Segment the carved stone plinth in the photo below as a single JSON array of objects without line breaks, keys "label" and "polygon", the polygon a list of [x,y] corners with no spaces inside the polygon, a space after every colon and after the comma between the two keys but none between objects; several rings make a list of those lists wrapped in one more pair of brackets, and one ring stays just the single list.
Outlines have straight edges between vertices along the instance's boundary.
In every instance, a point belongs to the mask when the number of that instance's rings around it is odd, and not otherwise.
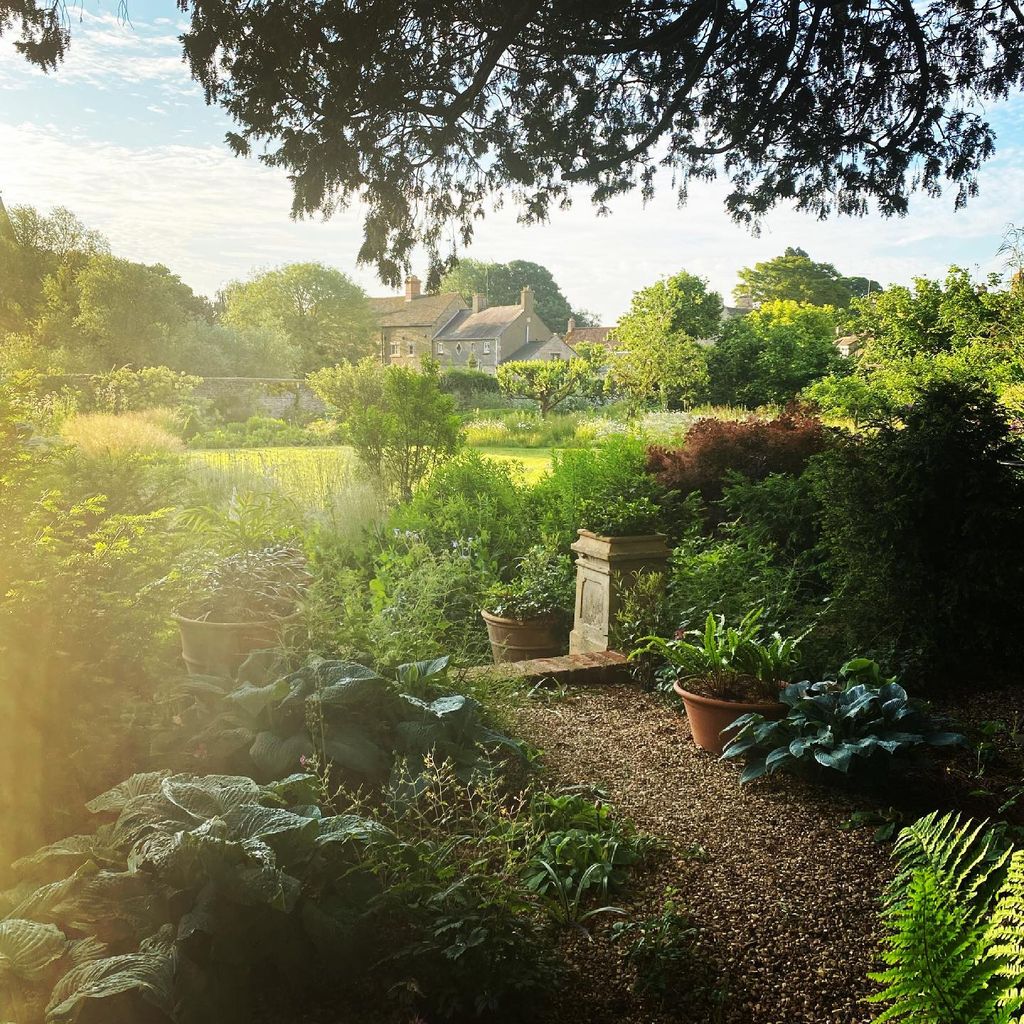
[{"label": "carved stone plinth", "polygon": [[570,654],[608,650],[610,633],[625,597],[635,585],[639,577],[647,573],[665,571],[671,553],[662,534],[627,537],[603,537],[581,529],[578,540],[571,547],[577,554],[577,579],[574,626],[570,636]]}]

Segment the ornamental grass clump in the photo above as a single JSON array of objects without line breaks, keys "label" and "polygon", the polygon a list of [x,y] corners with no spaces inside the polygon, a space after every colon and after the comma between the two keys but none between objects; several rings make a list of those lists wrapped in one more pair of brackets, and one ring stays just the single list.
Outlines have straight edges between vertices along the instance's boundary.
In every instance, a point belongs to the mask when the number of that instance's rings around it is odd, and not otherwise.
[{"label": "ornamental grass clump", "polygon": [[311,578],[304,555],[294,548],[282,544],[253,551],[245,551],[229,555],[203,572],[197,580],[192,599],[186,610],[193,619],[209,622],[260,622],[287,617],[295,612]]}]

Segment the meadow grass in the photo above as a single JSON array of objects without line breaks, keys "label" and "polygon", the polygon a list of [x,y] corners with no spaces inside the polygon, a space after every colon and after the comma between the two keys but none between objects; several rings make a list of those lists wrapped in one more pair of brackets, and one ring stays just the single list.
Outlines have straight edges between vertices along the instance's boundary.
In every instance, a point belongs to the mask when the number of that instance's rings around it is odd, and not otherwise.
[{"label": "meadow grass", "polygon": [[175,411],[167,409],[152,409],[138,412],[112,413],[95,412],[89,413],[76,413],[67,418],[61,427],[61,437],[90,456],[168,453],[180,452],[185,447],[177,433],[178,426]]}]

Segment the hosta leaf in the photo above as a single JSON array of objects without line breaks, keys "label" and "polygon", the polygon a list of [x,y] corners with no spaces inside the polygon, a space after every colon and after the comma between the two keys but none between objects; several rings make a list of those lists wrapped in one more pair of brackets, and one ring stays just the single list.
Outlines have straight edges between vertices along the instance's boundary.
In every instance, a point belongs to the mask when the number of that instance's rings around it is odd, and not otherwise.
[{"label": "hosta leaf", "polygon": [[121,853],[109,843],[111,831],[108,827],[93,834],[66,837],[14,862],[12,868],[19,876],[50,880],[62,879],[89,860],[105,867],[124,867],[124,859]]},{"label": "hosta leaf", "polygon": [[25,982],[34,982],[42,980],[51,964],[63,957],[69,948],[69,943],[63,932],[54,925],[19,919],[0,920],[0,984],[10,977]]},{"label": "hosta leaf", "polygon": [[205,776],[177,775],[163,780],[160,791],[175,805],[199,821],[219,816],[232,807],[258,801],[260,789],[256,782],[244,776],[209,775]]},{"label": "hosta leaf", "polygon": [[222,889],[229,898],[244,905],[265,905],[289,914],[295,907],[301,894],[301,884],[299,880],[278,869],[265,866],[259,866],[235,871],[226,876],[221,883]]},{"label": "hosta leaf", "polygon": [[231,705],[238,708],[250,717],[255,718],[284,699],[291,692],[287,680],[282,679],[265,686],[254,686],[250,684],[243,684],[226,695],[225,700]]},{"label": "hosta leaf", "polygon": [[757,758],[748,762],[745,766],[741,774],[740,779],[741,784],[754,780],[764,775],[766,771],[766,762],[764,758]]},{"label": "hosta leaf", "polygon": [[92,813],[109,812],[120,813],[131,800],[137,797],[158,792],[162,781],[170,775],[168,770],[136,774],[87,803],[86,808]]},{"label": "hosta leaf", "polygon": [[788,747],[780,747],[770,752],[765,759],[765,768],[770,773],[774,771],[781,765],[792,759],[792,756]]},{"label": "hosta leaf", "polygon": [[137,1021],[143,1024],[153,1021],[174,1019],[173,973],[174,959],[162,951],[115,956],[83,964],[71,970],[55,987],[47,1011],[47,1024],[63,1024],[77,1020],[88,1002],[104,1002],[103,1019],[113,1021]]},{"label": "hosta leaf", "polygon": [[323,709],[335,712],[370,707],[386,707],[394,703],[394,695],[386,681],[375,675],[338,679],[321,688],[316,695]]},{"label": "hosta leaf", "polygon": [[298,815],[282,809],[252,805],[233,809],[225,814],[224,819],[233,839],[240,841],[259,840],[270,846],[278,855],[288,859],[311,849],[319,830],[319,822],[315,819]]},{"label": "hosta leaf", "polygon": [[355,772],[370,779],[383,779],[389,772],[392,761],[391,754],[372,741],[363,733],[355,729],[342,730],[334,727],[324,742],[324,753],[332,762],[349,771]]},{"label": "hosta leaf", "polygon": [[272,731],[264,731],[257,735],[250,749],[249,754],[257,768],[269,778],[279,778],[285,776],[299,768],[301,757],[312,755],[314,747],[305,731],[283,737]]},{"label": "hosta leaf", "polygon": [[320,847],[351,842],[365,843],[376,837],[380,838],[393,835],[386,827],[376,821],[355,815],[337,815],[324,818],[319,822],[318,834],[315,841]]},{"label": "hosta leaf", "polygon": [[265,787],[264,791],[281,801],[284,805],[294,807],[298,805],[314,805],[320,797],[320,782],[316,776],[308,774],[293,774],[279,781],[271,783]]}]

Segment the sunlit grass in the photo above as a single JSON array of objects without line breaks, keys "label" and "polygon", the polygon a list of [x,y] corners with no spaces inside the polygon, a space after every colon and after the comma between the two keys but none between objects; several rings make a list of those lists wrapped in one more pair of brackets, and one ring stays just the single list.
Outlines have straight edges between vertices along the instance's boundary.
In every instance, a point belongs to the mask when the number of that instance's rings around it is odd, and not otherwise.
[{"label": "sunlit grass", "polygon": [[153,409],[145,411],[115,414],[97,412],[71,415],[61,426],[61,435],[65,441],[76,446],[89,456],[140,454],[173,453],[183,451],[184,445],[176,430],[175,414],[172,410]]}]

